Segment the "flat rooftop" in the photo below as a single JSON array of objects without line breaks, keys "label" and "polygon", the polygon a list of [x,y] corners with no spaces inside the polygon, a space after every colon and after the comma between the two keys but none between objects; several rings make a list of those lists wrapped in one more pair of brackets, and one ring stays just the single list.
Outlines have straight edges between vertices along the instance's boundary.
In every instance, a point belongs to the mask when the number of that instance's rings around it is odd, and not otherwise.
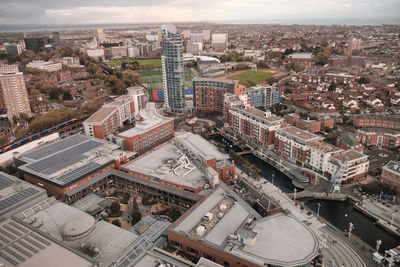
[{"label": "flat rooftop", "polygon": [[323,138],[319,136],[310,132],[303,130],[293,126],[288,126],[290,127],[287,127],[279,129],[279,131],[283,132],[291,136],[299,138],[307,142],[315,139],[316,140],[321,139]]},{"label": "flat rooftop", "polygon": [[341,161],[341,162],[345,162],[347,160],[351,161],[362,158],[367,158],[367,155],[364,154],[355,150],[348,150],[338,153],[338,154],[333,156],[333,158],[335,158]]},{"label": "flat rooftop", "polygon": [[86,120],[84,121],[87,123],[101,123],[111,115],[116,109],[115,107],[107,106],[103,106],[96,112]]},{"label": "flat rooftop", "polygon": [[341,150],[341,149],[335,146],[325,142],[320,141],[316,141],[309,144],[307,145],[309,146],[319,150],[323,152],[332,152]]},{"label": "flat rooftop", "polygon": [[175,140],[185,148],[195,155],[204,159],[214,158],[218,161],[229,160],[229,156],[226,154],[220,152],[217,147],[212,144],[199,135],[188,132],[180,132],[175,134]]},{"label": "flat rooftop", "polygon": [[261,118],[272,122],[279,121],[283,121],[283,119],[272,114],[266,115],[266,112],[265,112],[253,107],[249,107],[249,108],[244,109],[244,111],[249,113],[253,115]]},{"label": "flat rooftop", "polygon": [[[172,226],[170,230],[188,238],[192,239],[207,246],[230,253],[259,265],[268,265],[291,266],[304,265],[310,262],[318,254],[318,240],[316,236],[308,227],[293,216],[280,213],[268,216],[263,218],[256,212],[233,191],[222,182],[215,190],[208,195],[196,206],[191,209]],[[211,218],[208,221],[205,217]]]},{"label": "flat rooftop", "polygon": [[42,232],[46,233],[55,239],[61,242],[68,247],[93,259],[101,255],[99,262],[104,266],[108,266],[112,262],[124,257],[129,251],[133,252],[138,246],[138,242],[143,243],[145,247],[151,246],[151,242],[145,240],[139,239],[137,235],[123,229],[105,221],[97,221],[90,215],[78,209],[58,201],[53,198],[50,198],[16,215],[17,219],[21,220]]},{"label": "flat rooftop", "polygon": [[27,208],[27,207],[44,199],[47,198],[47,194],[45,190],[24,181],[15,177],[2,172],[0,172],[0,220],[4,219],[9,218],[15,214],[22,209]]},{"label": "flat rooftop", "polygon": [[315,234],[303,223],[302,223],[293,216],[284,215],[283,213],[278,213],[264,218],[255,222],[254,228],[250,231],[255,233],[256,242],[252,245],[246,244],[242,247],[237,246],[232,249],[231,253],[243,258],[251,257],[253,262],[261,262],[266,265],[289,266],[298,266],[305,265],[318,255],[318,240]]},{"label": "flat rooftop", "polygon": [[169,122],[173,121],[173,119],[165,117],[159,114],[156,109],[155,104],[156,103],[150,102],[152,103],[147,103],[146,109],[144,109],[140,110],[139,115],[141,119],[137,121],[134,127],[118,134],[118,136],[123,137],[132,137],[143,134],[144,133],[150,130]]},{"label": "flat rooftop", "polygon": [[62,244],[63,243],[56,242],[47,235],[35,231],[35,229],[24,223],[14,219],[8,219],[0,222],[1,237],[2,245],[0,249],[0,262],[8,266],[32,267],[47,266],[54,266],[67,267],[71,266],[84,267],[94,266],[94,261],[76,253]]},{"label": "flat rooftop", "polygon": [[384,166],[384,167],[388,169],[393,172],[400,174],[400,161],[391,161]]},{"label": "flat rooftop", "polygon": [[122,151],[119,150],[119,146],[107,141],[77,134],[38,148],[26,153],[16,155],[15,157],[20,161],[26,163],[17,169],[32,176],[60,187],[65,187],[90,174],[112,163],[119,155]]},{"label": "flat rooftop", "polygon": [[153,267],[166,266],[187,267],[194,267],[195,265],[194,264],[190,262],[185,260],[179,256],[174,255],[166,251],[159,248],[154,247],[154,248],[148,251],[147,251],[140,257],[135,261],[133,265],[136,267]]},{"label": "flat rooftop", "polygon": [[174,141],[167,142],[154,150],[123,166],[122,168],[135,172],[157,178],[161,180],[179,185],[187,186],[193,188],[203,187],[206,183],[205,177],[206,173],[200,169],[194,164],[193,160],[186,156],[184,151],[178,147]]},{"label": "flat rooftop", "polygon": [[214,82],[218,82],[232,84],[236,84],[234,83],[239,81],[234,79],[220,78],[205,78],[197,77],[192,79],[194,80],[192,81],[196,82],[200,82],[200,81],[202,82],[207,81]]}]

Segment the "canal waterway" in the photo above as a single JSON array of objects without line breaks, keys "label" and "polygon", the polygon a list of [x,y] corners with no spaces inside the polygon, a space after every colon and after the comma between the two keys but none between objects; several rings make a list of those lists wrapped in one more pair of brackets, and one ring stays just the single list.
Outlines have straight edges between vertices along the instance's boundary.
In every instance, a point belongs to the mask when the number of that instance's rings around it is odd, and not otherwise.
[{"label": "canal waterway", "polygon": [[400,245],[400,239],[389,233],[379,226],[370,218],[353,208],[353,204],[350,202],[323,200],[313,200],[305,202],[305,205],[317,213],[318,203],[321,203],[319,215],[336,227],[343,231],[348,228],[350,222],[354,225],[353,234],[374,248],[376,247],[376,241],[381,239],[382,243],[380,251],[381,255],[386,250],[394,247]]},{"label": "canal waterway", "polygon": [[[339,229],[343,231],[348,228],[350,222],[352,222],[354,226],[352,233],[369,245],[375,248],[377,239],[382,241],[380,252],[382,253],[386,250],[394,247],[400,245],[400,240],[377,225],[375,223],[372,219],[354,209],[351,202],[332,201],[324,200],[312,200],[305,202],[305,205],[314,211],[317,212],[319,202],[321,204],[320,211],[320,216]],[[274,185],[280,188],[284,192],[291,193],[295,190],[291,179],[273,166],[254,155],[250,153],[242,156],[245,158],[251,163],[256,165],[261,171],[260,175],[272,183],[272,176]],[[242,152],[243,150],[221,135],[215,135],[210,137],[213,140],[219,143],[226,144],[225,152],[229,152],[232,148],[235,152]]]},{"label": "canal waterway", "polygon": [[[251,163],[256,165],[261,171],[260,175],[270,182],[272,183],[286,193],[290,193],[294,192],[294,187],[291,179],[276,168],[270,164],[264,161],[251,153],[242,156]],[[219,143],[226,145],[225,150],[227,153],[232,149],[236,152],[242,152],[243,150],[232,142],[221,135],[214,135],[209,138]]]}]

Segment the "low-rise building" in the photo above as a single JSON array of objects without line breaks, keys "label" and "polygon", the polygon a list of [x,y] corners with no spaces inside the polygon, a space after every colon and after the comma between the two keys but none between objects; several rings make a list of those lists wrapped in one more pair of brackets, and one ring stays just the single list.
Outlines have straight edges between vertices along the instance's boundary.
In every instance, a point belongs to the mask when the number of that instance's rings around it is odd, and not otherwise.
[{"label": "low-rise building", "polygon": [[400,189],[400,162],[398,161],[390,161],[390,162],[383,166],[382,167],[381,179],[380,177],[381,183],[388,184],[394,187],[398,190]]},{"label": "low-rise building", "polygon": [[51,102],[47,100],[45,95],[41,94],[37,94],[39,95],[29,95],[29,101],[32,113],[45,113],[49,111],[54,109],[54,107]]},{"label": "low-rise building", "polygon": [[359,127],[363,127],[370,128],[368,127],[377,128],[382,128],[400,130],[400,116],[398,115],[357,115],[352,117],[353,125]]},{"label": "low-rise building", "polygon": [[42,70],[49,72],[51,72],[58,71],[62,69],[62,64],[60,63],[54,63],[50,61],[33,61],[29,63],[28,63],[26,67],[28,68],[32,68]]},{"label": "low-rise building", "polygon": [[273,145],[275,142],[275,132],[283,125],[284,121],[282,118],[272,115],[269,110],[264,112],[249,105],[246,100],[240,100],[248,97],[240,96],[235,96],[231,94],[227,94],[225,97],[225,102],[224,121],[230,129],[231,129],[236,133],[244,137],[251,139],[251,141],[267,146]]},{"label": "low-rise building", "polygon": [[294,216],[281,213],[277,213],[263,217],[258,213],[223,182],[188,211],[168,229],[168,242],[171,247],[195,257],[203,257],[224,266],[306,266],[317,257],[319,244],[318,239],[314,232]]},{"label": "low-rise building", "polygon": [[198,193],[204,189],[217,185],[220,179],[224,181],[235,178],[235,165],[229,161],[229,156],[221,153],[216,147],[198,135],[187,132],[177,133],[175,138],[122,167],[123,171],[141,178],[150,180],[182,190],[194,193]]},{"label": "low-rise building", "polygon": [[328,161],[327,170],[327,176],[331,178],[334,174],[335,176],[341,179],[343,185],[344,184],[359,181],[365,178],[368,172],[369,164],[368,156],[358,151],[354,150],[345,150],[347,151],[340,152],[334,155],[332,155]]},{"label": "low-rise building", "polygon": [[358,138],[359,141],[366,146],[377,146],[380,148],[394,148],[400,146],[400,131],[391,129],[377,128],[362,128],[358,129],[357,128]]},{"label": "low-rise building", "polygon": [[304,69],[308,69],[311,68],[312,64],[313,56],[311,52],[295,52],[295,53],[288,55],[286,59],[287,59],[288,62],[293,63],[299,64],[300,66],[306,68]]},{"label": "low-rise building", "polygon": [[82,183],[90,180],[99,174],[109,169],[118,167],[122,162],[126,162],[126,154],[120,150],[118,145],[98,139],[91,138],[83,135],[77,134],[44,146],[39,147],[25,153],[14,154],[14,162],[17,167],[19,175],[22,179],[45,189],[51,195],[58,197],[63,197],[65,193]]},{"label": "low-rise building", "polygon": [[142,153],[152,147],[172,137],[174,133],[174,127],[172,118],[168,118],[161,115],[157,112],[154,102],[150,102],[145,109],[140,110],[137,120],[134,127],[118,134],[117,133],[117,137],[124,139],[126,143],[126,149],[133,152]]}]

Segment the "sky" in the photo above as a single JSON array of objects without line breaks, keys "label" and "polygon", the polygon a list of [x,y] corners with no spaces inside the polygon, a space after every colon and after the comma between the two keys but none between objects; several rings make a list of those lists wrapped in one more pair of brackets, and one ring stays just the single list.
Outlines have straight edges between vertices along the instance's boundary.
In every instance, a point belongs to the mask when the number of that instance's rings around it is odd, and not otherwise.
[{"label": "sky", "polygon": [[379,18],[384,23],[400,23],[400,0],[196,0],[68,0],[0,0],[0,25],[15,24],[32,24],[49,25],[72,24],[96,24],[119,23],[183,22],[200,21],[223,22],[239,22],[250,21],[269,22],[290,21],[294,23],[308,20],[321,21],[328,18],[338,24],[342,24],[342,18],[352,18],[356,20],[362,18]]}]

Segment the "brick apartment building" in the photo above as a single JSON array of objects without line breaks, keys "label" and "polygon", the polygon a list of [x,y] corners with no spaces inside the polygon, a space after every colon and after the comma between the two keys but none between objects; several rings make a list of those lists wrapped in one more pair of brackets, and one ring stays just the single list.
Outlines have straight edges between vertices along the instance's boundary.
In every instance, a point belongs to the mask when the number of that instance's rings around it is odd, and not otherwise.
[{"label": "brick apartment building", "polygon": [[29,95],[29,101],[31,109],[33,113],[45,113],[49,111],[54,109],[54,107],[51,102],[49,102],[46,98],[46,96],[42,94],[37,94],[39,95]]},{"label": "brick apartment building", "polygon": [[384,128],[389,129],[400,130],[400,116],[396,115],[358,115],[352,117],[353,125],[358,127],[379,128]]},{"label": "brick apartment building", "polygon": [[246,93],[246,88],[240,85],[238,80],[234,80],[217,78],[193,78],[193,87],[194,93],[193,97],[194,105],[195,110],[200,111],[206,111],[217,112],[222,113],[224,106],[224,94],[229,93],[236,95],[240,95]]},{"label": "brick apartment building", "polygon": [[380,179],[382,183],[388,184],[395,187],[398,190],[400,190],[400,162],[398,161],[391,161],[384,166],[382,168],[381,178]]},{"label": "brick apartment building", "polygon": [[134,98],[130,95],[124,95],[116,98],[111,102],[103,105],[99,110],[86,120],[83,123],[86,136],[93,136],[102,139],[108,139],[115,133],[118,128],[123,126],[124,122],[133,120],[135,112],[135,105]]},{"label": "brick apartment building", "polygon": [[173,119],[164,117],[157,113],[154,102],[149,102],[151,103],[147,103],[146,109],[140,110],[138,117],[134,127],[118,134],[117,137],[124,139],[126,143],[126,149],[130,151],[141,153],[173,136],[174,130]]},{"label": "brick apartment building", "polygon": [[308,155],[308,144],[317,141],[321,141],[324,139],[319,136],[292,126],[287,127],[278,129],[275,135],[275,151],[282,156],[292,162],[297,164],[302,165],[307,161]]},{"label": "brick apartment building", "polygon": [[400,146],[400,131],[391,129],[377,128],[361,128],[357,130],[357,137],[359,142],[366,146],[376,146],[380,148],[394,148]]},{"label": "brick apartment building", "polygon": [[300,115],[296,113],[292,113],[284,116],[285,121],[290,124],[298,128],[314,133],[319,132],[325,128],[326,127],[330,128],[330,129],[334,127],[334,119],[327,116],[322,117],[317,120],[310,120],[309,118],[305,119],[300,119]]},{"label": "brick apartment building", "polygon": [[247,96],[236,96],[232,94],[227,94],[225,97],[225,103],[224,120],[228,127],[238,134],[260,144],[267,146],[273,145],[275,142],[275,133],[284,123],[283,119],[271,114],[270,110],[265,112],[255,108],[247,104]]}]

